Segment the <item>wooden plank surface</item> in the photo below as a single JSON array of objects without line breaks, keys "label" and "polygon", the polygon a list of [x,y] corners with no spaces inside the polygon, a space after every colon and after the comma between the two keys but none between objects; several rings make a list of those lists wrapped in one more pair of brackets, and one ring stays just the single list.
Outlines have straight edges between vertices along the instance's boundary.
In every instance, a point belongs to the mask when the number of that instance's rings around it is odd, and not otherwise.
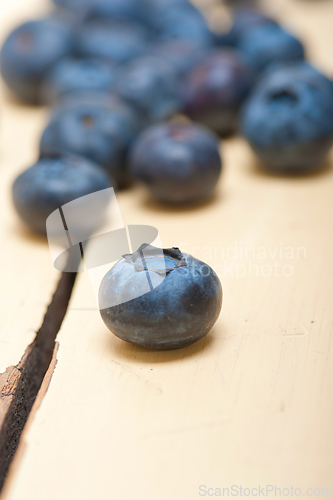
[{"label": "wooden plank surface", "polygon": [[[172,352],[151,352],[123,343],[108,332],[96,311],[78,309],[81,305],[90,303],[91,291],[86,275],[80,275],[59,338],[58,361],[49,389],[24,437],[22,452],[8,481],[4,500],[83,500],[87,499],[188,500],[199,498],[199,487],[221,488],[236,485],[245,488],[272,485],[282,488],[300,488],[305,496],[307,488],[332,488],[333,468],[333,371],[332,344],[333,156],[320,173],[302,178],[276,178],[261,172],[257,167],[247,145],[237,137],[224,143],[225,170],[216,197],[212,202],[192,210],[165,209],[149,201],[139,188],[117,196],[125,224],[149,224],[158,228],[164,246],[177,246],[211,264],[221,277],[224,290],[223,313],[210,335],[191,347]],[[309,55],[323,69],[333,74],[332,1],[276,0],[273,7],[267,0],[265,7],[276,10],[280,19],[306,39]],[[24,111],[18,109],[20,126],[26,124],[21,116]],[[35,112],[36,123],[42,118]],[[29,0],[33,6],[38,0]]]},{"label": "wooden plank surface", "polygon": [[[13,209],[11,201],[11,185],[17,174],[36,160],[37,154],[37,143],[46,111],[20,105],[12,100],[1,83],[0,92],[0,116],[1,122],[0,143],[0,231],[1,247],[0,251],[1,267],[0,308],[0,374],[8,368],[18,364],[42,323],[45,312],[54,292],[60,276],[53,268],[48,247],[45,240],[29,233],[20,223]],[[33,6],[21,0],[14,0],[13,2],[1,2],[0,44],[10,29],[23,19],[38,15],[45,11],[45,6],[37,2]],[[2,394],[0,405],[6,397]],[[2,375],[2,380],[5,381],[6,377]]]}]

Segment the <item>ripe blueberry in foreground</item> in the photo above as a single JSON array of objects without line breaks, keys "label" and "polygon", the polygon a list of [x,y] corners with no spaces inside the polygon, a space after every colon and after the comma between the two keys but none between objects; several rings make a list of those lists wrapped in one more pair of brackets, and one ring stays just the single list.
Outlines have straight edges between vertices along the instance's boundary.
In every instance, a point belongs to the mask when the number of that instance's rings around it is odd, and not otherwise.
[{"label": "ripe blueberry in foreground", "polygon": [[74,43],[69,26],[55,19],[49,19],[41,20],[28,22],[20,26],[13,31],[6,40],[1,50],[0,57],[1,74],[8,85],[14,93],[18,97],[24,101],[33,104],[40,104],[41,83],[54,64],[62,58],[69,56],[73,51],[74,47]]},{"label": "ripe blueberry in foreground", "polygon": [[99,91],[110,92],[115,84],[115,78],[116,70],[114,64],[96,59],[72,59],[68,58],[62,60],[57,63],[48,75],[43,86],[43,101],[47,103],[51,103],[66,95],[76,92],[87,91]]},{"label": "ripe blueberry in foreground", "polygon": [[300,41],[280,26],[276,24],[269,24],[265,23],[254,27],[246,31],[238,43],[237,47],[242,53],[247,62],[257,71],[261,71],[273,63],[299,61],[304,59],[304,49]]},{"label": "ripe blueberry in foreground", "polygon": [[[105,171],[88,160],[83,158],[68,155],[49,158],[42,158],[34,165],[26,170],[17,177],[13,185],[12,191],[13,201],[17,212],[21,218],[30,228],[39,233],[46,234],[46,220],[51,213],[65,204],[83,196],[114,186],[114,183]],[[85,224],[86,220],[78,222]]]},{"label": "ripe blueberry in foreground", "polygon": [[125,186],[129,180],[126,164],[127,151],[137,134],[139,126],[139,120],[134,111],[118,99],[109,97],[102,93],[88,93],[66,99],[55,111],[41,139],[41,152],[45,154],[62,151],[68,152],[86,157],[106,169],[117,182],[120,188]]},{"label": "ripe blueberry in foreground", "polygon": [[185,80],[182,90],[182,107],[184,112],[194,120],[204,124],[222,136],[228,135],[234,132],[237,124],[238,112],[241,105],[248,93],[252,83],[252,75],[250,69],[244,62],[237,52],[230,49],[220,49],[213,52],[202,62],[196,66]]},{"label": "ripe blueberry in foreground", "polygon": [[211,329],[219,317],[222,305],[222,288],[218,276],[208,265],[176,248],[162,250],[151,246],[143,245],[133,255],[125,255],[103,278],[99,292],[99,306],[102,319],[111,332],[123,340],[148,348],[163,349],[172,349],[184,347],[193,343],[205,336]]},{"label": "ripe blueberry in foreground", "polygon": [[309,65],[303,63],[286,67],[282,66],[268,72],[258,85],[243,110],[241,122],[241,131],[249,141],[252,147],[267,168],[275,172],[285,173],[302,172],[314,169],[320,166],[333,143],[333,83]]},{"label": "ripe blueberry in foreground", "polygon": [[213,193],[220,175],[222,165],[218,147],[218,137],[209,130],[202,126],[189,123],[170,122],[152,127],[143,132],[132,149],[130,159],[130,170],[134,177],[143,182],[148,188],[156,199],[162,202],[177,204],[183,204],[202,201],[210,197]]}]

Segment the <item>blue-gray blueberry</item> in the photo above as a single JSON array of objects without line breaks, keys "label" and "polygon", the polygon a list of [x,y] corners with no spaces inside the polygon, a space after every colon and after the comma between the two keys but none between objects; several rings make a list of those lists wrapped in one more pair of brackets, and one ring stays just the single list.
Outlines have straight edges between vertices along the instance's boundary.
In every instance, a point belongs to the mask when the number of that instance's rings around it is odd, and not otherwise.
[{"label": "blue-gray blueberry", "polygon": [[185,347],[204,337],[212,328],[220,315],[222,304],[222,288],[219,278],[210,266],[176,248],[162,250],[143,244],[135,254],[126,255],[106,274],[101,283],[99,291],[99,306],[102,319],[109,330],[122,340],[147,348],[163,350]]},{"label": "blue-gray blueberry", "polygon": [[72,54],[74,49],[74,42],[70,26],[54,18],[48,18],[35,21],[30,21],[16,28],[8,37],[5,41],[0,53],[0,67],[2,76],[13,93],[20,99],[31,104],[39,104],[41,100],[41,86],[44,79],[48,73],[59,60]]},{"label": "blue-gray blueberry", "polygon": [[118,76],[116,87],[116,91],[120,97],[138,110],[148,124],[159,121],[165,120],[177,112],[179,108],[179,82],[176,70],[172,64],[164,59],[152,56],[143,56],[132,61],[120,69]]},{"label": "blue-gray blueberry", "polygon": [[100,93],[92,93],[86,94],[82,93],[64,100],[55,110],[41,138],[41,152],[45,154],[65,151],[85,157],[105,168],[116,180],[120,188],[125,186],[130,182],[126,164],[128,150],[139,131],[140,121],[137,115],[128,105],[116,98]]},{"label": "blue-gray blueberry", "polygon": [[76,46],[77,53],[82,57],[92,57],[105,59],[115,63],[121,64],[136,58],[145,52],[147,41],[147,34],[144,28],[138,24],[125,21],[101,21],[93,20],[82,25],[77,31]]},{"label": "blue-gray blueberry", "polygon": [[170,122],[152,127],[144,131],[137,140],[131,152],[130,161],[130,170],[132,175],[146,186],[157,200],[171,204],[183,204],[203,201],[212,196],[221,173],[222,162],[219,150],[219,141],[217,136],[207,128],[197,124],[177,122]]},{"label": "blue-gray blueberry", "polygon": [[333,82],[306,63],[299,63],[288,66],[281,66],[267,72],[266,76],[261,80],[243,109],[240,126],[243,134],[249,141],[253,149],[267,168],[274,172],[282,173],[305,172],[320,167],[333,143]]},{"label": "blue-gray blueberry", "polygon": [[305,54],[304,48],[302,44],[297,38],[280,26],[276,24],[263,23],[249,29],[241,36],[237,47],[242,53],[247,62],[253,67],[255,71],[260,72],[272,64],[282,62],[289,63],[304,60]]},{"label": "blue-gray blueberry", "polygon": [[116,78],[116,66],[110,62],[97,59],[83,59],[67,58],[61,60],[55,65],[47,76],[43,85],[43,101],[46,103],[52,103],[69,94],[85,91],[98,91],[111,92],[115,84]]},{"label": "blue-gray blueberry", "polygon": [[[38,162],[19,175],[14,182],[12,190],[13,201],[17,212],[26,225],[40,234],[46,234],[46,220],[50,214],[67,203],[89,194],[115,186],[114,182],[106,172],[98,166],[85,158],[69,155],[60,155],[58,156],[41,158]],[[87,219],[77,223],[87,224]],[[98,214],[99,219],[102,214]]]}]

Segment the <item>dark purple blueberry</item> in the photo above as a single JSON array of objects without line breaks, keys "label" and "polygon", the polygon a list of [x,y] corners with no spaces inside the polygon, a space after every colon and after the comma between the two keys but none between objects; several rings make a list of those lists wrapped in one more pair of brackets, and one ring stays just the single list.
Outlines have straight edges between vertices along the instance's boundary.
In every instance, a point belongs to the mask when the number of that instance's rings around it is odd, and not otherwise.
[{"label": "dark purple blueberry", "polygon": [[5,41],[0,54],[0,63],[1,73],[8,86],[18,98],[28,103],[35,104],[39,104],[41,99],[41,85],[46,75],[59,60],[72,54],[74,47],[74,43],[71,31],[68,25],[57,20],[49,18],[25,23],[14,30]]},{"label": "dark purple blueberry", "polygon": [[135,112],[118,99],[99,93],[97,94],[83,94],[64,100],[54,112],[48,125],[45,130],[41,139],[41,152],[45,154],[56,151],[64,151],[83,156],[100,165],[108,171],[116,180],[120,188],[128,183],[128,174],[126,166],[126,161],[128,149],[139,131],[139,120]]},{"label": "dark purple blueberry", "polygon": [[257,86],[243,110],[241,122],[241,130],[263,163],[269,170],[280,173],[306,172],[320,167],[333,143],[333,83],[309,65],[305,63],[299,63],[270,70]]},{"label": "dark purple blueberry", "polygon": [[114,63],[124,63],[133,59],[143,54],[145,50],[147,41],[147,35],[144,29],[139,25],[133,23],[122,21],[111,21],[107,22],[97,21],[92,21],[85,24],[78,30],[76,42],[77,51],[80,56],[106,59]]},{"label": "dark purple blueberry", "polygon": [[200,125],[182,122],[172,122],[152,127],[144,131],[139,137],[133,147],[130,158],[130,170],[133,176],[145,184],[156,199],[162,202],[172,204],[183,204],[203,201],[212,196],[221,173],[222,164],[219,149],[219,141],[217,136],[208,129]]},{"label": "dark purple blueberry", "polygon": [[122,340],[147,348],[165,350],[185,347],[201,339],[212,329],[220,314],[222,306],[222,288],[219,278],[212,268],[203,262],[187,254],[181,252],[178,248],[160,249],[147,245],[142,245],[134,254],[126,255],[106,274],[101,283],[99,291],[99,304],[101,316],[108,329]]},{"label": "dark purple blueberry", "polygon": [[[33,230],[42,234],[46,234],[46,220],[50,214],[67,203],[86,195],[115,186],[109,175],[97,165],[84,158],[68,155],[60,155],[50,158],[42,158],[34,165],[26,170],[17,177],[13,185],[12,194],[15,208],[21,219]],[[84,224],[88,224],[87,221],[80,221]],[[96,216],[94,220],[96,225]]]},{"label": "dark purple blueberry", "polygon": [[57,63],[48,75],[43,85],[43,100],[47,103],[51,103],[69,94],[85,91],[98,91],[111,92],[115,84],[116,76],[116,68],[112,63],[96,59],[72,59],[68,58],[62,60]]},{"label": "dark purple blueberry", "polygon": [[300,41],[280,26],[272,24],[263,24],[254,27],[246,31],[240,39],[237,47],[242,53],[247,62],[257,71],[261,71],[273,63],[284,62],[295,62],[304,59],[304,48]]},{"label": "dark purple blueberry", "polygon": [[153,122],[165,120],[178,111],[179,107],[179,83],[177,74],[172,64],[163,59],[152,56],[144,56],[129,63],[122,68],[119,73],[116,88],[117,94],[141,113],[148,124]]},{"label": "dark purple blueberry", "polygon": [[225,136],[234,132],[236,127],[239,109],[242,103],[246,97],[252,85],[252,73],[239,54],[231,49],[220,49],[213,52],[202,62],[195,67],[185,80],[182,89],[182,110],[192,119],[209,127],[220,135]]}]

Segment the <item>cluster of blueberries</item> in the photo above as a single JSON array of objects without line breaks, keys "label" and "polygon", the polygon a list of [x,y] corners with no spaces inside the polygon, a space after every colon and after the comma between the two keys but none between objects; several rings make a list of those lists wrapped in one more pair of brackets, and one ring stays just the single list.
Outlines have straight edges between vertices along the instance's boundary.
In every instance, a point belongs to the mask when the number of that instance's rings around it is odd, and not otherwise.
[{"label": "cluster of blueberries", "polygon": [[218,136],[223,137],[239,131],[245,136],[266,167],[277,172],[301,172],[318,168],[333,143],[333,82],[304,61],[304,49],[301,42],[274,21],[251,7],[236,10],[232,28],[228,33],[214,34],[200,11],[188,0],[54,0],[58,9],[48,18],[25,23],[14,30],[5,41],[0,54],[0,65],[2,76],[16,96],[27,103],[53,105],[53,113],[41,139],[39,161],[16,179],[13,188],[14,203],[20,215],[29,226],[40,232],[45,232],[45,221],[48,215],[59,206],[75,198],[109,186],[124,188],[136,179],[144,183],[159,201],[180,204],[202,201],[211,196],[221,172],[222,162],[218,147]]},{"label": "cluster of blueberries", "polygon": [[[40,160],[17,178],[13,186],[13,200],[19,216],[35,231],[45,234],[47,217],[60,206],[83,196],[110,187],[125,188],[136,179],[145,184],[157,200],[165,203],[182,204],[203,201],[211,196],[221,173],[222,162],[219,150],[219,138],[241,131],[268,170],[280,173],[303,172],[319,168],[333,143],[333,82],[306,62],[303,44],[273,20],[252,8],[242,8],[235,12],[233,27],[228,33],[217,34],[212,32],[202,14],[187,0],[54,0],[58,9],[49,18],[25,23],[10,34],[0,52],[0,67],[3,78],[16,96],[26,103],[52,105],[53,111],[40,143]],[[172,348],[188,345],[208,333],[221,311],[222,291],[218,277],[210,267],[177,249],[162,250],[144,246],[132,255],[126,256],[106,275],[101,284],[99,301],[102,317],[108,327],[122,339],[147,347]],[[145,282],[148,269],[157,274],[167,266],[164,282],[152,292],[131,300],[131,291]],[[129,297],[118,305],[119,296]],[[143,249],[150,257],[143,259]]]}]

